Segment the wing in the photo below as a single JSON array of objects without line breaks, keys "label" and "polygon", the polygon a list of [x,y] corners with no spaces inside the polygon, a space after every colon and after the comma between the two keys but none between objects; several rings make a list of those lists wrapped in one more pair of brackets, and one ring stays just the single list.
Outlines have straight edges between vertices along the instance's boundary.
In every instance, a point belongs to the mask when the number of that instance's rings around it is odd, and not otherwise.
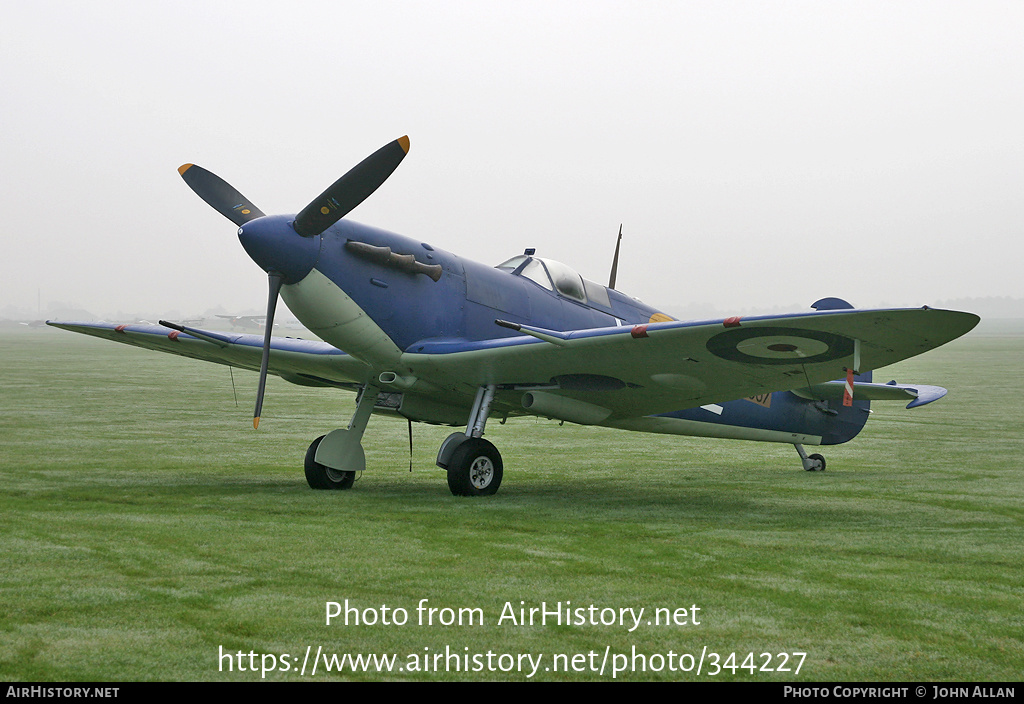
[{"label": "wing", "polygon": [[[101,323],[47,321],[48,325],[134,346],[232,366],[259,372],[263,342],[263,335],[242,335],[165,325],[120,325]],[[272,337],[268,371],[299,385],[355,388],[369,377],[370,369],[364,364],[326,343],[292,338]]]},{"label": "wing", "polygon": [[[401,359],[415,377],[471,386],[495,384],[505,391],[539,391],[532,395],[546,400],[547,407],[563,398],[578,403],[579,417],[611,421],[727,401],[768,392],[812,387],[845,376],[846,367],[866,372],[933,349],[970,331],[980,318],[969,313],[924,308],[877,310],[833,310],[800,314],[698,322],[671,322],[567,332],[548,331],[507,324],[527,334],[478,342],[456,341],[425,341],[413,345]],[[510,405],[516,402],[516,396],[502,394]]]}]

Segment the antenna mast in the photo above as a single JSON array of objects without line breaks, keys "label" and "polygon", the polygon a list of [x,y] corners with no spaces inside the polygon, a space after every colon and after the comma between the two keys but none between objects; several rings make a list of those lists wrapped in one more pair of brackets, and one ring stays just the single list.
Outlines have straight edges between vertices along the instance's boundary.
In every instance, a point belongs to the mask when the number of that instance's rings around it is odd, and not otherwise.
[{"label": "antenna mast", "polygon": [[621,239],[622,239],[622,224],[620,224],[618,235],[615,248],[609,281],[608,288],[614,289],[616,281]]}]

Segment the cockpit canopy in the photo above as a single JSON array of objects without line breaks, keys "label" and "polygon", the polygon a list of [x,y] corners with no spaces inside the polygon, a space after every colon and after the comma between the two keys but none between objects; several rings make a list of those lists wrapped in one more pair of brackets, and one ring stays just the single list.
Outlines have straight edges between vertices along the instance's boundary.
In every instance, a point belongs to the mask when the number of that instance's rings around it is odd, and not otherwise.
[{"label": "cockpit canopy", "polygon": [[584,304],[591,303],[607,308],[611,307],[607,289],[603,286],[582,278],[573,268],[554,260],[526,255],[518,255],[500,264],[496,268],[528,279],[550,291],[555,291],[565,297]]}]

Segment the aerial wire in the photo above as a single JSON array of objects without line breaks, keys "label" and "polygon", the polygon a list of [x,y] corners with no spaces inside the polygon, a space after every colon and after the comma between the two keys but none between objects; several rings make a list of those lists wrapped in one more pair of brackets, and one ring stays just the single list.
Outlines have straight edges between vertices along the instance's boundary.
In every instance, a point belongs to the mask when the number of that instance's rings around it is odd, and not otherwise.
[{"label": "aerial wire", "polygon": [[408,425],[409,445],[409,472],[412,473],[413,469],[413,438],[412,423],[411,418],[407,418]]}]

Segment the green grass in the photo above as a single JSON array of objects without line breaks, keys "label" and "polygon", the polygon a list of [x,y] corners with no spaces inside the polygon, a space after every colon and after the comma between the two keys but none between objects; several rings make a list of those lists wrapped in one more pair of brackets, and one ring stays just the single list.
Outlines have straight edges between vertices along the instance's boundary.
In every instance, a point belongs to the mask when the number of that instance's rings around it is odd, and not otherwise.
[{"label": "green grass", "polygon": [[[51,330],[3,333],[0,345],[0,680],[253,680],[261,674],[219,671],[218,651],[304,655],[307,646],[340,653],[434,653],[590,653],[669,653],[756,654],[805,651],[801,674],[725,670],[714,677],[671,671],[619,674],[620,679],[857,680],[1018,680],[1024,667],[1022,462],[1024,336],[971,336],[877,375],[950,387],[949,397],[917,411],[880,403],[862,435],[848,445],[825,449],[828,472],[804,473],[791,446],[645,435],[528,420],[488,424],[488,437],[502,450],[507,472],[499,495],[485,499],[454,498],[432,460],[448,429],[415,425],[414,469],[409,473],[406,423],[374,417],[364,439],[369,470],[350,492],[313,492],[306,487],[300,461],[311,438],[346,423],[353,407],[352,394],[300,388],[271,378],[260,431],[250,428],[255,375],[235,371],[240,406],[235,406],[228,369]],[[618,626],[497,625],[503,604],[646,607],[644,623],[633,634]],[[324,625],[325,602],[348,600],[361,609],[405,608],[411,616],[406,626]],[[323,674],[322,664],[315,679],[526,679],[520,672]],[[415,626],[419,600],[438,608],[480,608],[484,625]],[[701,625],[648,627],[645,619],[655,607],[682,608],[697,604]],[[610,679],[610,673],[544,671],[535,679]],[[274,672],[267,679],[301,679],[297,672]]]}]

